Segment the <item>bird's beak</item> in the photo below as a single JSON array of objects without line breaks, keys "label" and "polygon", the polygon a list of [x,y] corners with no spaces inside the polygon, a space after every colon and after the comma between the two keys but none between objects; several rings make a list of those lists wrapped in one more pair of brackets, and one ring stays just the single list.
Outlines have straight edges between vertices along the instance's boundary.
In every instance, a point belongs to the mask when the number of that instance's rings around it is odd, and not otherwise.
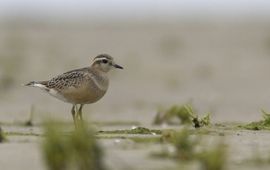
[{"label": "bird's beak", "polygon": [[123,67],[119,65],[116,64],[112,65],[116,68],[121,69],[123,69]]}]

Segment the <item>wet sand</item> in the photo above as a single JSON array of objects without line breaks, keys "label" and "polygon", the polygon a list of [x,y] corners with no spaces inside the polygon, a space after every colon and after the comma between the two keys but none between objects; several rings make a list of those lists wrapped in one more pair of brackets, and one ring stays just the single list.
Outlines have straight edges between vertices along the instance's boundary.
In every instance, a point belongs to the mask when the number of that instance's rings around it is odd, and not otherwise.
[{"label": "wet sand", "polygon": [[[121,170],[129,169],[140,170],[144,169],[149,170],[156,169],[160,170],[171,169],[177,169],[180,167],[185,167],[185,169],[200,169],[200,164],[196,161],[187,162],[185,161],[179,161],[169,158],[160,158],[152,157],[153,153],[158,153],[165,149],[168,145],[163,143],[149,142],[137,142],[131,139],[134,137],[144,139],[147,137],[154,137],[159,138],[159,135],[132,135],[122,134],[108,135],[96,134],[99,138],[98,140],[104,150],[104,161],[107,168],[112,170],[116,169]],[[194,135],[200,135],[202,146],[204,148],[210,148],[218,142],[222,140],[226,146],[227,150],[227,154],[226,169],[255,169],[259,167],[261,169],[269,169],[270,147],[269,141],[270,139],[270,135],[268,131],[260,131],[234,130],[232,125],[221,128],[219,127],[205,128],[195,131]],[[46,169],[41,150],[41,143],[44,138],[42,130],[38,127],[26,127],[15,125],[9,125],[7,126],[3,126],[3,129],[7,134],[8,141],[0,145],[1,150],[0,157],[1,167],[6,170],[23,169],[29,169],[42,170]],[[113,126],[97,126],[99,130],[116,129],[131,129],[126,126],[117,126],[117,128]],[[166,127],[170,129],[181,129],[181,126],[177,127]],[[211,133],[201,135],[201,131],[208,131]],[[65,136],[61,132],[58,134]]]},{"label": "wet sand", "polygon": [[[35,89],[23,87],[22,84],[32,80],[45,80],[63,72],[76,68],[87,66],[91,59],[100,53],[110,53],[118,63],[124,66],[125,70],[112,72],[110,88],[107,94],[100,102],[85,107],[84,114],[87,120],[121,122],[131,121],[139,122],[141,126],[150,127],[158,108],[167,108],[174,104],[192,103],[199,113],[212,112],[212,122],[248,122],[257,120],[261,118],[260,109],[270,110],[270,81],[269,77],[270,67],[270,23],[263,21],[203,21],[176,19],[169,21],[145,21],[141,22],[121,21],[102,22],[94,20],[90,22],[45,22],[31,21],[27,22],[5,21],[0,22],[0,115],[0,125],[5,132],[17,132],[7,136],[9,141],[0,145],[0,166],[7,170],[19,169],[45,169],[39,145],[42,138],[34,134],[42,134],[42,130],[36,126],[29,128],[17,126],[17,122],[22,122],[28,119],[31,106],[34,106],[34,125],[49,117],[69,122],[73,120],[70,113],[71,105],[63,103]],[[115,144],[115,139],[100,139],[106,151],[106,163],[113,169],[126,169],[130,166],[134,169],[169,169],[177,168],[176,162],[171,160],[159,160],[150,157],[151,152],[160,149],[160,144],[147,144],[135,143],[127,139]],[[225,140],[229,148],[229,169],[253,169],[259,165],[248,162],[257,148],[262,155],[270,154],[269,137],[268,131],[255,131],[231,130],[225,133]],[[131,128],[132,125],[122,127],[120,126],[106,126],[105,129],[125,128]],[[221,137],[215,134],[203,136],[208,140]],[[269,164],[262,164],[259,169],[269,169]],[[22,131],[31,135],[21,135]],[[195,162],[191,167],[197,167]]]}]

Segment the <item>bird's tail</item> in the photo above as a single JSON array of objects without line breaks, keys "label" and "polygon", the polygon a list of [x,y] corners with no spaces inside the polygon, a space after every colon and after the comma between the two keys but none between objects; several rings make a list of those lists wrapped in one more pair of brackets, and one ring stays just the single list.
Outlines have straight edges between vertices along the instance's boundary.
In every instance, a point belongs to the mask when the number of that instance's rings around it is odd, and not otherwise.
[{"label": "bird's tail", "polygon": [[47,85],[47,81],[32,81],[23,85],[25,86],[32,87],[36,87],[44,90],[48,90],[48,87],[45,85]]},{"label": "bird's tail", "polygon": [[36,83],[37,85],[37,82],[36,81],[32,81],[30,82],[22,85],[27,86],[34,87]]}]

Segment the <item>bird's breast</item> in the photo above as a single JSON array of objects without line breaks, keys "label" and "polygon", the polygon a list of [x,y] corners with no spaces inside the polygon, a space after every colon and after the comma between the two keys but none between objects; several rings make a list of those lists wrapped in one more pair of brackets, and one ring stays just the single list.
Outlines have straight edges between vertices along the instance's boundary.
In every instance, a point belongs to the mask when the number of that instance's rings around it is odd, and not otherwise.
[{"label": "bird's breast", "polygon": [[92,77],[91,79],[87,79],[85,82],[81,83],[81,85],[77,87],[70,87],[62,91],[62,93],[65,99],[67,99],[68,102],[76,104],[88,104],[93,103],[97,101],[102,98],[105,94],[108,88],[109,83],[108,79],[100,79],[94,78]]}]

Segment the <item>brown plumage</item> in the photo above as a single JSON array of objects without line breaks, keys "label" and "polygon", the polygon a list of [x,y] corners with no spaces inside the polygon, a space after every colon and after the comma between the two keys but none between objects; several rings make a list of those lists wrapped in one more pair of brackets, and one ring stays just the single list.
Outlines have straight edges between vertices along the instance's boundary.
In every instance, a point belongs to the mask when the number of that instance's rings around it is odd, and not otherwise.
[{"label": "brown plumage", "polygon": [[[73,104],[72,110],[72,114],[75,125],[77,125],[77,119],[82,120],[82,108],[84,104],[90,104],[95,102],[102,98],[105,94],[108,88],[109,84],[109,80],[107,76],[107,72],[111,70],[111,68],[115,68],[124,69],[118,65],[114,62],[112,57],[106,54],[101,54],[94,58],[94,60],[91,66],[66,72],[51,79],[47,81],[33,81],[24,85],[32,87],[37,87],[47,92],[51,95],[65,102]],[[77,108],[77,104],[80,104],[80,109]]]}]

